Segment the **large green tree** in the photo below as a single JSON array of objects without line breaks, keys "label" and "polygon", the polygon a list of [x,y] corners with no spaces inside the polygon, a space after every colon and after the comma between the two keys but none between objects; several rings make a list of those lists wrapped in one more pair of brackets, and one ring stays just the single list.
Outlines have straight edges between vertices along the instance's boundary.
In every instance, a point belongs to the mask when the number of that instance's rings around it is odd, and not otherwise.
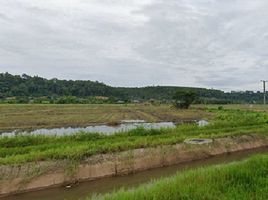
[{"label": "large green tree", "polygon": [[193,102],[197,99],[197,95],[196,92],[189,90],[183,91],[185,90],[181,91],[180,90],[176,92],[173,97],[173,106],[178,109],[188,109]]}]

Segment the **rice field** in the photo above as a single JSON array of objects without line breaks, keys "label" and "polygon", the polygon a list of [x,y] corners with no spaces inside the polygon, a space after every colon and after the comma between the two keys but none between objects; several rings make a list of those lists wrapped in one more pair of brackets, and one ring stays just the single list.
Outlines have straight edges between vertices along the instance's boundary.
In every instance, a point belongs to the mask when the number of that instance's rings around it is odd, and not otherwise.
[{"label": "rice field", "polygon": [[144,120],[148,122],[170,121],[174,121],[198,119],[209,119],[213,117],[212,113],[208,113],[203,109],[196,108],[187,110],[181,110],[179,111],[172,109],[170,105],[161,105],[157,106],[137,104],[122,105],[102,104],[97,105],[91,104],[56,105],[36,104],[0,104],[0,132],[20,129],[21,130],[46,128],[69,127],[88,126],[86,125],[117,123],[123,120]]},{"label": "rice field", "polygon": [[[141,119],[152,122],[161,121],[174,121],[196,119],[208,119],[210,123],[206,126],[200,127],[196,124],[183,124],[174,128],[148,129],[141,127],[125,132],[119,132],[113,135],[106,135],[99,133],[90,133],[82,132],[69,136],[21,135],[0,138],[0,165],[11,167],[15,165],[21,166],[25,163],[32,162],[65,160],[69,160],[73,163],[77,163],[93,155],[105,153],[119,152],[132,149],[152,147],[180,143],[189,138],[210,138],[231,137],[251,134],[268,135],[268,116],[266,106],[252,107],[232,105],[222,107],[216,106],[194,106],[188,110],[173,110],[167,105],[154,106],[138,105],[24,105],[0,105],[1,113],[0,120],[1,130],[6,130],[64,126],[80,126],[88,124],[115,122],[126,119]],[[244,161],[237,162],[230,164],[225,164],[187,171],[168,178],[157,180],[130,190],[121,189],[120,191],[100,196],[91,197],[85,200],[184,200],[217,200],[234,199],[238,200],[247,199],[268,200],[268,155],[259,155]]]},{"label": "rice field", "polygon": [[210,109],[205,112],[212,113],[215,117],[210,122],[209,126],[200,127],[195,124],[187,124],[178,126],[175,128],[151,129],[145,129],[141,127],[127,132],[120,132],[113,135],[105,135],[97,133],[83,133],[83,132],[70,136],[54,136],[36,135],[8,137],[4,137],[0,138],[0,164],[9,165],[35,161],[35,162],[47,160],[69,159],[78,161],[95,154],[113,152],[117,152],[132,149],[179,143],[188,138],[213,138],[249,134],[268,134],[268,115],[265,113],[251,111],[233,110],[224,110]]}]

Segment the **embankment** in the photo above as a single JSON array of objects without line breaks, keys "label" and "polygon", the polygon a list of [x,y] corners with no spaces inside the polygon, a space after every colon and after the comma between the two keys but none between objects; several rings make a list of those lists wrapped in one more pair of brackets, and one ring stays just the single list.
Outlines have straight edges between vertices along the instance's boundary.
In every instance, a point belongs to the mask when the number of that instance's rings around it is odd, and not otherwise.
[{"label": "embankment", "polygon": [[213,143],[200,145],[194,145],[182,143],[178,144],[161,146],[153,148],[146,148],[138,149],[115,153],[96,155],[79,162],[67,160],[35,162],[20,165],[8,166],[6,165],[0,166],[0,196],[52,187],[63,185],[68,185],[83,181],[99,179],[104,177],[128,174],[159,167],[167,166],[194,160],[204,159],[212,156],[268,146],[268,136],[262,135],[252,134],[249,135],[213,139]]}]

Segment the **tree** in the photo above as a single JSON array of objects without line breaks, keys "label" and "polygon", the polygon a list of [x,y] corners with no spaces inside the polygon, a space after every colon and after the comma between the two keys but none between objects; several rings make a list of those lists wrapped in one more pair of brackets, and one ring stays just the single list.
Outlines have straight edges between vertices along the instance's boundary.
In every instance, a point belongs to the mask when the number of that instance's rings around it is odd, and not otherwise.
[{"label": "tree", "polygon": [[173,99],[173,106],[178,109],[188,109],[193,102],[197,99],[197,95],[196,92],[188,90],[189,91],[185,91],[179,90],[174,94]]},{"label": "tree", "polygon": [[[47,97],[54,102],[59,99],[64,98],[59,101],[80,103],[83,98],[83,103],[88,102],[100,102],[93,97],[97,96],[110,97],[128,102],[135,100],[143,102],[150,101],[151,98],[157,101],[169,103],[169,102],[173,101],[176,107],[187,107],[187,104],[191,104],[191,94],[183,95],[186,92],[195,92],[199,98],[194,103],[218,104],[239,103],[262,103],[263,97],[262,92],[245,91],[247,92],[226,92],[214,89],[196,88],[169,86],[154,86],[138,88],[116,87],[109,86],[97,81],[82,81],[51,79],[47,79],[36,76],[30,76],[26,74],[21,75],[12,75],[8,73],[0,73],[0,90],[1,98],[6,99],[10,97],[28,97],[31,99],[37,98],[38,103],[38,98]],[[173,98],[176,91],[183,91],[177,97]],[[69,96],[77,97],[79,101],[74,101],[74,99],[65,98]],[[109,103],[109,101],[103,101],[101,103]]]}]

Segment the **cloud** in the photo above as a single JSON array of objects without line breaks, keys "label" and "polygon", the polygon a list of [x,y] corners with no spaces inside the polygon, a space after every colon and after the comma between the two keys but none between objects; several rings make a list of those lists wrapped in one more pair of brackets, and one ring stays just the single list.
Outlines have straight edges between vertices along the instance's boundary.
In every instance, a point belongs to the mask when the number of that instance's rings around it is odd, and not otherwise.
[{"label": "cloud", "polygon": [[145,0],[141,1],[129,0],[65,0],[15,0],[13,1],[0,1],[0,72],[8,71],[17,74],[25,73],[36,74],[50,78],[54,77],[70,79],[88,79],[102,81],[115,86],[175,85],[206,87],[211,87],[228,90],[239,89],[256,90],[260,88],[259,79],[268,79],[264,76],[268,71],[268,59],[267,55],[268,41],[268,15],[267,11],[268,2],[264,0],[228,0],[224,1],[212,0]]}]

